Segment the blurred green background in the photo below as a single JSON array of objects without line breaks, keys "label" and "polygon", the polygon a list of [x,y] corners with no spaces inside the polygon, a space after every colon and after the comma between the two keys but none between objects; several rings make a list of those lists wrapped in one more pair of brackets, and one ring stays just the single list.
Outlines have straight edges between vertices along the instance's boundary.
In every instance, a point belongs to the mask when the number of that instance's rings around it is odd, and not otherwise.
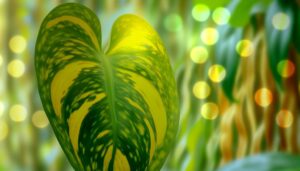
[{"label": "blurred green background", "polygon": [[[176,0],[85,0],[70,1],[58,0],[0,0],[0,171],[14,171],[73,170],[62,151],[43,111],[37,90],[33,59],[35,43],[40,24],[49,11],[59,4],[66,2],[77,2],[85,5],[92,9],[98,16],[102,24],[103,46],[107,43],[110,33],[111,26],[117,17],[125,13],[132,13],[142,16],[157,30],[167,49],[173,68],[177,83],[180,96],[180,126],[175,147],[169,156],[163,170],[186,170],[209,171],[214,170],[234,161],[249,156],[262,153],[283,152],[289,154],[298,154],[300,145],[299,124],[299,86],[300,72],[299,68],[300,34],[300,18],[299,1],[295,0]],[[300,160],[292,160],[284,155],[275,153],[277,160],[282,162],[281,166],[294,164]],[[269,162],[261,164],[273,164]]]}]

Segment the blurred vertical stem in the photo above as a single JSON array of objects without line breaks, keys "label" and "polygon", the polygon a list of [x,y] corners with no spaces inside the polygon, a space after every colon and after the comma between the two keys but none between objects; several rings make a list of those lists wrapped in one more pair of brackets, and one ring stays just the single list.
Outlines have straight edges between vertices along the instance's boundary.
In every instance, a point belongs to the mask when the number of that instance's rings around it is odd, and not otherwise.
[{"label": "blurred vertical stem", "polygon": [[[42,139],[40,132],[33,124],[29,124],[31,125],[31,133],[33,141],[32,142],[32,150],[33,166],[33,170],[36,171],[45,170],[45,163],[42,157],[41,158],[42,149],[42,145],[40,140]],[[41,106],[37,104],[41,104],[34,98],[39,95],[35,94],[37,93],[37,84],[34,76],[35,74],[34,63],[32,62],[31,61],[33,61],[33,57],[28,63],[27,66],[29,69],[30,73],[34,73],[34,75],[31,74],[30,75],[30,79],[35,83],[30,85],[30,94],[31,96],[29,97],[31,102],[30,105],[29,113],[32,114],[36,111],[33,111],[42,107]],[[45,4],[40,1],[37,1],[36,5],[35,3],[35,11],[33,11],[32,20],[33,18],[33,28],[30,28],[31,32],[32,30],[36,33],[33,33],[34,37],[38,36],[37,35],[38,29],[39,28],[41,23],[44,16],[44,12],[45,10],[44,5]],[[35,51],[31,51],[31,52],[30,56],[34,56]],[[28,44],[30,43],[35,44],[35,39],[34,42],[28,42]]]},{"label": "blurred vertical stem", "polygon": [[297,61],[298,55],[297,57],[297,52],[294,46],[292,45],[289,50],[289,59],[292,63],[296,65],[294,74],[289,78],[286,81],[285,85],[286,89],[285,98],[284,102],[288,103],[286,105],[288,106],[283,106],[283,108],[291,109],[293,118],[293,123],[292,123],[289,137],[289,146],[290,148],[286,150],[291,150],[291,152],[296,153],[298,152],[298,142],[297,144],[298,136],[298,120],[297,118],[299,110],[300,99],[298,91],[298,83],[299,81],[297,75],[299,68],[297,66]]},{"label": "blurred vertical stem", "polygon": [[[7,4],[7,24],[6,22],[7,28],[7,32],[4,45],[4,49],[7,49],[6,55],[7,63],[8,63],[13,59],[13,55],[9,47],[9,42],[10,38],[14,35],[15,28],[17,28],[17,24],[15,23],[16,15],[16,8],[17,4],[14,0],[10,0],[6,2]],[[11,133],[7,135],[6,146],[8,148],[4,148],[9,152],[6,153],[11,161],[20,161],[20,156],[22,156],[17,154],[19,153],[14,153],[13,145],[12,140],[13,142],[12,136],[14,129],[12,128],[14,128],[11,122],[8,122],[9,128],[9,129]],[[12,104],[16,102],[17,95],[16,94],[14,80],[9,76],[8,75],[6,85],[7,83],[7,89],[8,95],[9,95],[7,100],[8,102],[8,107],[11,107]]]}]

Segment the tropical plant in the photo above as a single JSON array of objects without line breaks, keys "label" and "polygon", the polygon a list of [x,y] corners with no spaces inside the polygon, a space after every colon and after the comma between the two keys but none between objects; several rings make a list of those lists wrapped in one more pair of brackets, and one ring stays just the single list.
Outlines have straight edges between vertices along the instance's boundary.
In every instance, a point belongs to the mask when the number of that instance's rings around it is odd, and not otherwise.
[{"label": "tropical plant", "polygon": [[178,103],[175,82],[165,49],[158,35],[150,25],[140,18],[134,15],[124,15],[118,18],[112,28],[110,43],[105,52],[101,46],[101,27],[95,14],[87,8],[79,4],[71,3],[66,3],[55,8],[48,14],[42,23],[36,44],[35,63],[40,96],[46,113],[54,131],[64,151],[70,162],[76,170],[160,170],[174,142],[178,125]]},{"label": "tropical plant", "polygon": [[[186,170],[208,171],[222,169],[243,168],[244,163],[260,162],[254,170],[280,166],[281,167],[297,166],[299,150],[299,133],[297,128],[299,124],[299,49],[300,42],[299,25],[299,0],[184,0],[56,0],[44,1],[18,0],[0,0],[0,135],[0,170],[48,170],[52,171],[61,170],[73,170],[59,146],[51,128],[45,124],[47,120],[43,119],[43,127],[38,127],[37,123],[41,124],[41,113],[42,108],[37,90],[34,69],[34,48],[38,31],[43,19],[50,10],[62,3],[69,2],[77,2],[90,8],[102,22],[102,44],[108,42],[112,24],[117,18],[125,13],[131,13],[141,16],[152,25],[159,34],[169,56],[175,73],[179,95],[180,117],[179,128],[175,145],[161,170],[169,171]],[[20,104],[27,113],[26,118],[19,122],[12,120],[16,104]],[[12,41],[16,36],[20,38],[15,45],[25,40],[25,50],[17,52],[12,48]],[[8,68],[14,68],[20,73],[19,77],[15,77]],[[270,164],[269,160],[284,161]]]}]

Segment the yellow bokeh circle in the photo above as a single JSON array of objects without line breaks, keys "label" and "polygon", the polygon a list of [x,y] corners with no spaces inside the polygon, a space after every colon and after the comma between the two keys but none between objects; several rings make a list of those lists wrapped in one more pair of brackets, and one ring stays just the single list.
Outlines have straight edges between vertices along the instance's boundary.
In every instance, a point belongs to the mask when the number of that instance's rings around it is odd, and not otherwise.
[{"label": "yellow bokeh circle", "polygon": [[201,32],[201,39],[204,44],[209,45],[213,45],[217,42],[219,38],[219,34],[217,30],[217,29],[210,27],[206,28]]},{"label": "yellow bokeh circle", "polygon": [[204,81],[199,81],[195,83],[193,87],[193,93],[195,97],[199,99],[203,99],[207,98],[210,94],[211,90],[209,85]]},{"label": "yellow bokeh circle", "polygon": [[44,128],[48,126],[49,122],[47,117],[44,111],[37,111],[33,114],[32,118],[32,122],[34,125],[35,126],[39,128]]},{"label": "yellow bokeh circle", "polygon": [[8,65],[7,69],[9,74],[13,77],[18,78],[22,76],[24,74],[25,70],[25,65],[21,60],[17,59],[13,60],[8,64]]},{"label": "yellow bokeh circle", "polygon": [[226,72],[225,68],[221,65],[216,64],[216,65],[211,66],[208,71],[208,75],[211,80],[212,81],[218,83],[224,80],[225,76],[226,76]]},{"label": "yellow bokeh circle", "polygon": [[17,104],[15,105],[13,105],[10,110],[9,113],[9,115],[11,119],[12,120],[16,122],[20,122],[25,120],[27,116],[27,110],[23,105]]},{"label": "yellow bokeh circle", "polygon": [[236,46],[236,50],[241,57],[248,57],[252,55],[253,55],[254,51],[254,47],[253,43],[249,40],[245,39],[246,40],[242,40],[238,42]]},{"label": "yellow bokeh circle", "polygon": [[201,46],[196,46],[198,47],[195,47],[191,50],[190,55],[191,59],[193,62],[201,64],[206,62],[206,61],[208,57],[208,52],[206,48]]},{"label": "yellow bokeh circle", "polygon": [[217,105],[214,103],[209,102],[204,104],[203,104],[201,108],[201,114],[205,119],[212,120],[216,119],[219,113],[219,109]]},{"label": "yellow bokeh circle", "polygon": [[14,36],[10,39],[9,44],[9,46],[12,52],[19,54],[22,53],[25,49],[27,45],[26,39],[22,36],[21,35],[17,35],[15,36]]}]

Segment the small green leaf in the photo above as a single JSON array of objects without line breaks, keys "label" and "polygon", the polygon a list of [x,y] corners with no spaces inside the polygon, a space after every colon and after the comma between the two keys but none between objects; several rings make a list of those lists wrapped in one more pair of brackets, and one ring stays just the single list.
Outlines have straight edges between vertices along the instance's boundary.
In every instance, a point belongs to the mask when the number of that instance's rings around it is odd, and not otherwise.
[{"label": "small green leaf", "polygon": [[257,0],[235,0],[230,3],[229,8],[232,12],[231,17],[229,21],[232,26],[237,27],[242,27],[249,23],[250,17],[251,17],[251,13],[253,6],[259,1]]},{"label": "small green leaf", "polygon": [[288,58],[288,49],[291,42],[292,30],[294,19],[293,8],[290,4],[286,3],[281,3],[280,0],[274,0],[274,1],[269,8],[265,20],[266,35],[268,54],[269,64],[273,75],[278,87],[281,88],[282,86],[282,79],[280,75],[277,70],[277,66],[280,61]]},{"label": "small green leaf", "polygon": [[194,0],[195,5],[196,3],[199,4],[203,4],[207,5],[210,9],[214,9],[218,7],[223,7],[227,5],[230,1],[231,0]]},{"label": "small green leaf", "polygon": [[231,163],[218,170],[219,171],[271,171],[300,171],[300,157],[299,155],[295,155],[282,153],[265,153],[267,154],[262,154],[254,156],[251,156],[240,160],[234,161]]},{"label": "small green leaf", "polygon": [[192,161],[188,164],[190,164],[189,169],[194,170],[200,170],[206,167],[206,162],[207,162],[205,158],[206,154],[206,143],[207,143],[212,130],[212,122],[207,120],[203,118],[200,118],[191,129],[189,132],[187,140],[187,149],[191,158],[196,159],[197,163]]},{"label": "small green leaf", "polygon": [[159,36],[147,22],[137,16],[129,14],[121,16],[116,20],[112,28],[110,43],[106,52],[101,46],[101,27],[97,17],[91,10],[79,4],[67,3],[57,7],[48,14],[41,25],[35,49],[35,66],[39,92],[44,108],[55,134],[65,153],[75,170],[85,171],[98,170],[159,170],[163,164],[174,143],[178,126],[178,99],[175,81],[166,51]]}]

